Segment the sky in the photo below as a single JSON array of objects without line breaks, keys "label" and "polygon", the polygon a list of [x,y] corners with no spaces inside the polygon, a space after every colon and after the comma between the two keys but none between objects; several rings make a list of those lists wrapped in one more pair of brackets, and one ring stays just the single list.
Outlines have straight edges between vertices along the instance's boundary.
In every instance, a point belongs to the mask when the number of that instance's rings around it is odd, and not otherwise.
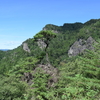
[{"label": "sky", "polygon": [[16,48],[23,43],[26,39],[31,38],[37,33],[42,30],[43,27],[47,24],[52,24],[56,25],[61,26],[65,23],[70,23],[81,22],[83,23],[91,19],[99,19],[100,17],[100,0],[0,0],[0,49],[12,49]]}]

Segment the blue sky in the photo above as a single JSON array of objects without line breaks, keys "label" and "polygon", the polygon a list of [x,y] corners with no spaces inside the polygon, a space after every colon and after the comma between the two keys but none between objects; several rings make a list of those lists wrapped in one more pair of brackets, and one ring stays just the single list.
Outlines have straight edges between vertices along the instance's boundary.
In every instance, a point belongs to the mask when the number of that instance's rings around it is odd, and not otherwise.
[{"label": "blue sky", "polygon": [[52,24],[60,26],[64,24],[64,23],[85,22],[91,19],[99,19],[100,17],[100,0],[0,0],[0,49],[13,49],[22,44],[22,42],[29,38],[31,38],[37,33],[47,24]]}]

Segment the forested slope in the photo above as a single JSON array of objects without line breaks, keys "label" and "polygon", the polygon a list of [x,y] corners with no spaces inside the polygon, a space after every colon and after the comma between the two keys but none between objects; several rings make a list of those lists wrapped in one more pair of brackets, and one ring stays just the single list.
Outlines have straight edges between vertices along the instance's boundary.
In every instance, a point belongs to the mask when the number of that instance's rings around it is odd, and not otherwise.
[{"label": "forested slope", "polygon": [[[25,41],[18,47],[12,50],[6,51],[0,51],[0,91],[0,100],[99,100],[100,96],[100,85],[99,87],[100,81],[100,19],[93,19],[85,23],[66,23],[62,26],[58,26],[50,24],[46,25],[43,29],[43,30],[38,33],[32,38],[28,39]],[[73,57],[69,57],[68,52],[70,48],[75,42],[80,40],[81,39],[86,40],[90,37],[91,37],[95,40],[95,44],[89,44],[92,45],[94,49],[89,50],[85,50],[85,52],[81,53],[78,55]],[[83,45],[84,47],[84,45],[83,41],[81,45]]]}]

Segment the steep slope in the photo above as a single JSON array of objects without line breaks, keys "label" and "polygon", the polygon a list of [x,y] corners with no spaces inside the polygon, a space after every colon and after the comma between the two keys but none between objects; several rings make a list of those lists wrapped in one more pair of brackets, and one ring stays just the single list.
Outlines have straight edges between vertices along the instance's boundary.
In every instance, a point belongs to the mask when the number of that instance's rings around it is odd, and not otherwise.
[{"label": "steep slope", "polygon": [[0,51],[0,61],[2,59],[5,54],[5,52],[1,50]]},{"label": "steep slope", "polygon": [[[33,57],[28,57],[25,59],[20,60],[17,64],[18,65],[13,66],[13,68],[9,70],[10,71],[2,76],[0,74],[0,80],[1,78],[0,85],[0,99],[3,100],[11,100],[9,99],[16,100],[54,100],[55,98],[58,100],[83,100],[99,100],[100,96],[100,52],[100,46],[99,48],[100,42],[99,43],[95,45],[95,49],[93,51],[89,51],[83,55],[81,56],[79,56],[75,59],[67,61],[67,59],[65,59],[65,61],[60,62],[60,66],[58,69],[50,66],[42,65],[38,65],[35,63],[39,63],[37,59],[32,56]],[[67,62],[67,63],[65,62],[66,60]],[[59,71],[59,75],[58,73]]]},{"label": "steep slope", "polygon": [[[67,58],[65,57],[68,57],[68,51],[70,48],[75,42],[80,40],[81,39],[87,40],[90,36],[96,41],[100,38],[100,31],[99,24],[100,26],[100,22],[99,18],[98,20],[95,20],[93,19],[89,21],[83,24],[82,24],[81,28],[79,28],[75,30],[70,30],[70,31],[66,29],[65,27],[66,31],[61,31],[61,30],[59,31],[58,27],[53,30],[53,29],[51,30],[55,32],[55,31],[59,32],[57,34],[57,36],[54,40],[53,38],[49,46],[50,48],[49,47],[48,52],[50,52],[50,57],[52,64],[57,64],[61,61]],[[72,26],[76,25],[77,24],[73,24]],[[62,25],[60,28],[63,27]],[[48,26],[49,28],[48,24],[46,27]]]},{"label": "steep slope", "polygon": [[[50,24],[46,25],[43,29],[44,30],[51,30],[57,34],[56,38],[52,38],[48,46],[47,50],[49,57],[50,62],[53,66],[57,67],[61,61],[62,61],[67,58],[68,58],[68,51],[73,44],[80,39],[85,39],[85,40],[91,36],[96,42],[100,37],[100,19],[93,19],[83,24],[81,23],[66,23],[62,26],[58,26]],[[20,59],[24,59],[26,57],[33,56],[40,59],[43,59],[42,62],[45,63],[45,52],[40,48],[46,45],[45,44],[44,42],[40,40],[36,42],[34,42],[34,37],[23,42],[22,45],[17,48],[16,49],[5,52],[5,55],[2,54],[0,58],[1,59],[0,61],[1,71],[4,66],[5,66],[5,70],[11,69],[10,68],[6,66],[10,66],[10,67],[17,64],[17,63]],[[44,58],[43,56],[44,54]],[[3,70],[2,72],[4,72]]]},{"label": "steep slope", "polygon": [[[70,24],[66,23],[62,26],[56,26],[51,24],[47,25],[43,28],[43,30],[38,33],[32,38],[28,39],[22,43],[23,44],[13,50],[5,51],[7,52],[1,51],[0,52],[0,91],[0,100],[56,100],[98,100],[100,97],[100,45],[100,19],[96,20],[93,19],[83,24],[81,23],[76,23]],[[84,53],[81,56],[81,53],[86,49],[90,49]],[[72,55],[71,56],[73,57],[69,57],[69,51],[70,51]],[[93,46],[95,47],[91,46],[96,42],[97,43]],[[71,51],[69,50],[73,50],[73,52]],[[76,55],[80,54],[80,56]],[[92,50],[93,49],[93,51],[89,51]]]}]

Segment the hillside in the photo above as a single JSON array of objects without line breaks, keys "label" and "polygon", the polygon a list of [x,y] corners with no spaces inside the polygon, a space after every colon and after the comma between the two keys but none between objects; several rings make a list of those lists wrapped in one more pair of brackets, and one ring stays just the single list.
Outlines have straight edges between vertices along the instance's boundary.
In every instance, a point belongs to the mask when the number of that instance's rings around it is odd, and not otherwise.
[{"label": "hillside", "polygon": [[49,24],[44,27],[42,31],[38,32],[33,38],[28,39],[25,41],[18,47],[12,50],[4,51],[0,51],[0,77],[2,81],[0,83],[0,100],[80,100],[78,99],[85,100],[99,100],[100,96],[100,85],[99,87],[100,81],[100,77],[99,79],[100,71],[100,50],[100,19],[92,19],[85,23],[75,22],[77,23],[64,23],[63,26],[60,26]]}]

